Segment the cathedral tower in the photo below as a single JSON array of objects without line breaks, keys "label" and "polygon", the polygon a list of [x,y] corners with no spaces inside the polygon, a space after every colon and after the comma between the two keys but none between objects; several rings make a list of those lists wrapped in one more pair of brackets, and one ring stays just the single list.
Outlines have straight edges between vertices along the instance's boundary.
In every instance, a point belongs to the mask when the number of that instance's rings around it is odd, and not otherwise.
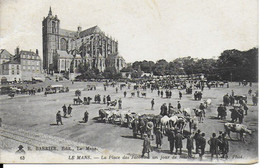
[{"label": "cathedral tower", "polygon": [[43,49],[43,69],[47,71],[48,74],[54,70],[54,57],[55,53],[58,48],[59,44],[59,31],[60,21],[57,17],[57,15],[53,16],[52,13],[51,6],[47,17],[44,17],[42,23]]}]

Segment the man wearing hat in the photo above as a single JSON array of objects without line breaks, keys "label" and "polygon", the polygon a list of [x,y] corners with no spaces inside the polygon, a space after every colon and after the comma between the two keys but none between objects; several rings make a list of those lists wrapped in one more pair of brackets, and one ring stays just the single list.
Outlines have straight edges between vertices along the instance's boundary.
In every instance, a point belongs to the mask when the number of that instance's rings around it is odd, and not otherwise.
[{"label": "man wearing hat", "polygon": [[196,154],[200,153],[199,152],[199,140],[201,136],[200,132],[201,133],[200,129],[199,131],[198,129],[194,136],[196,148],[195,151],[196,149]]},{"label": "man wearing hat", "polygon": [[192,158],[192,149],[194,149],[193,140],[193,136],[190,135],[192,134],[188,134],[187,138],[187,142],[186,147],[188,151],[188,158]]},{"label": "man wearing hat", "polygon": [[180,152],[180,156],[182,153],[182,149],[183,145],[182,144],[182,140],[184,139],[183,135],[182,135],[180,130],[178,130],[175,138],[175,142],[176,154],[178,154],[178,148]]},{"label": "man wearing hat", "polygon": [[181,105],[179,100],[177,106],[178,110],[181,110]]},{"label": "man wearing hat", "polygon": [[144,154],[147,153],[148,155],[148,159],[149,157],[150,159],[149,154],[151,150],[151,147],[149,138],[148,138],[147,134],[142,135],[144,136],[143,146],[142,155],[141,157],[144,157]]},{"label": "man wearing hat", "polygon": [[168,140],[170,145],[170,149],[171,155],[173,153],[175,140],[175,131],[174,133],[175,129],[173,127],[169,129],[167,129],[167,133],[166,131],[168,138]]},{"label": "man wearing hat", "polygon": [[87,110],[86,111],[84,114],[83,120],[86,124],[88,122],[88,118],[89,114]]},{"label": "man wearing hat", "polygon": [[212,136],[208,142],[208,143],[210,146],[211,159],[213,159],[213,157],[215,154],[217,159],[218,157],[218,146],[220,143],[218,139],[216,138],[216,134],[214,133],[213,132]]},{"label": "man wearing hat", "polygon": [[23,147],[22,145],[19,145],[18,149],[20,149],[15,152],[17,154],[25,154],[25,150],[24,152]]},{"label": "man wearing hat", "polygon": [[205,153],[205,148],[206,144],[205,133],[202,133],[200,138],[199,139],[199,149],[201,150],[199,154],[200,158],[202,159],[202,158]]},{"label": "man wearing hat", "polygon": [[58,113],[57,112],[56,117],[57,124],[58,126],[60,121],[61,125],[63,125],[60,112],[59,110]]},{"label": "man wearing hat", "polygon": [[156,143],[158,149],[159,145],[161,149],[163,135],[162,132],[158,126],[155,131]]}]

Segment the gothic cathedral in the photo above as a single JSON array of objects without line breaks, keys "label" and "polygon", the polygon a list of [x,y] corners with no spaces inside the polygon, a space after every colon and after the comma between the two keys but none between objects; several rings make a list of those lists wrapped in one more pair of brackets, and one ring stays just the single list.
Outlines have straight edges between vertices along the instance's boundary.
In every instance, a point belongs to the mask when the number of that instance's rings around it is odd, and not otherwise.
[{"label": "gothic cathedral", "polygon": [[43,53],[43,69],[48,73],[60,73],[68,71],[72,71],[75,72],[80,63],[85,63],[91,68],[95,68],[102,72],[108,67],[114,67],[118,72],[124,67],[126,63],[122,56],[119,56],[118,51],[118,42],[109,37],[96,26],[90,28],[82,31],[82,27],[78,27],[77,31],[73,31],[62,29],[60,27],[60,21],[56,15],[53,17],[51,7],[47,16],[43,18],[42,25]]}]

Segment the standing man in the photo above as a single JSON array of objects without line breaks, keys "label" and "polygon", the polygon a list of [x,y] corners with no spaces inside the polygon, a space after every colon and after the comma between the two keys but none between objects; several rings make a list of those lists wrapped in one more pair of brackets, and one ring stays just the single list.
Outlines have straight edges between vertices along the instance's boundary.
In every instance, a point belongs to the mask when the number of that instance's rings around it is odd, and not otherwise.
[{"label": "standing man", "polygon": [[59,110],[58,113],[56,115],[56,121],[58,126],[60,121],[61,125],[63,125],[61,115]]},{"label": "standing man", "polygon": [[154,108],[154,103],[155,105],[154,99],[152,99],[151,104],[151,110],[155,109]]},{"label": "standing man", "polygon": [[161,91],[161,98],[163,98],[163,91]]},{"label": "standing man", "polygon": [[192,149],[194,149],[193,140],[193,136],[192,136],[189,134],[188,133],[187,139],[187,143],[186,147],[188,151],[188,158],[192,158]]},{"label": "standing man", "polygon": [[133,137],[136,138],[137,137],[138,129],[138,123],[137,119],[134,119],[132,123]]},{"label": "standing man", "polygon": [[72,110],[71,103],[68,107],[68,115],[73,116],[71,114]]},{"label": "standing man", "polygon": [[233,97],[234,95],[234,91],[232,89],[231,94]]},{"label": "standing man", "polygon": [[218,138],[217,140],[216,135],[217,134],[213,133],[212,136],[208,142],[208,143],[210,146],[211,160],[212,160],[214,155],[216,155],[216,158],[218,158]]},{"label": "standing man", "polygon": [[118,101],[119,109],[122,109],[122,101],[120,97]]},{"label": "standing man", "polygon": [[181,109],[181,105],[179,100],[177,106],[177,107],[180,112]]},{"label": "standing man", "polygon": [[108,107],[111,100],[110,95],[108,95],[107,98],[107,105]]},{"label": "standing man", "polygon": [[116,93],[118,93],[118,87],[116,87]]},{"label": "standing man", "polygon": [[182,94],[180,90],[179,92],[179,97],[180,101],[182,97]]},{"label": "standing man", "polygon": [[155,135],[156,139],[156,142],[157,148],[161,148],[163,135],[162,132],[159,127],[156,127]]},{"label": "standing man", "polygon": [[104,94],[103,99],[103,104],[106,104],[106,96]]},{"label": "standing man", "polygon": [[157,94],[158,92],[158,96],[160,96],[160,90],[158,88]]},{"label": "standing man", "polygon": [[144,136],[143,146],[142,155],[141,157],[144,157],[144,154],[147,153],[148,155],[148,159],[149,157],[150,159],[149,154],[151,150],[151,147],[149,138],[148,138],[147,134],[142,135]]},{"label": "standing man", "polygon": [[128,92],[124,91],[124,97],[126,97],[127,93]]},{"label": "standing man", "polygon": [[140,97],[140,92],[141,91],[137,90],[137,97]]},{"label": "standing man", "polygon": [[247,114],[248,108],[246,104],[247,103],[243,103],[245,114],[246,116]]},{"label": "standing man", "polygon": [[200,103],[199,109],[203,112],[203,116],[205,117],[205,107],[203,103]]},{"label": "standing man", "polygon": [[178,153],[178,148],[180,151],[180,156],[182,153],[182,141],[184,137],[183,136],[180,131],[181,130],[178,130],[175,138],[175,144],[176,152],[176,156]]},{"label": "standing man", "polygon": [[64,105],[62,108],[63,108],[64,116],[65,118],[67,113],[67,108],[65,104]]},{"label": "standing man", "polygon": [[223,133],[222,136],[222,143],[223,147],[222,154],[222,158],[228,158],[229,147],[229,143],[227,139],[226,138],[226,133]]},{"label": "standing man", "polygon": [[83,122],[84,121],[86,124],[88,121],[88,116],[89,114],[87,110],[84,114]]},{"label": "standing man", "polygon": [[199,152],[199,140],[201,137],[201,133],[200,135],[201,131],[199,129],[195,134],[194,136],[196,148],[195,151],[196,149],[196,154],[200,153]]},{"label": "standing man", "polygon": [[172,154],[174,149],[175,139],[175,131],[174,133],[175,130],[173,126],[172,128],[168,129],[167,128],[167,133],[168,139],[170,146],[170,153]]},{"label": "standing man", "polygon": [[199,153],[201,160],[202,158],[205,153],[205,148],[206,144],[205,133],[202,133],[200,138],[199,141],[199,149],[201,149],[200,155]]}]

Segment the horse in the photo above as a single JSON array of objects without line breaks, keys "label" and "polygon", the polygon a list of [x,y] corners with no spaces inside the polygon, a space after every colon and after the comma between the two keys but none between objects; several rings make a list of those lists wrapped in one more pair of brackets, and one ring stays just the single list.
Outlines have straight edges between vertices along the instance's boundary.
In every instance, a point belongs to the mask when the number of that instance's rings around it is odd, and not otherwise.
[{"label": "horse", "polygon": [[144,97],[146,97],[146,93],[142,93],[140,94]]},{"label": "horse", "polygon": [[135,92],[132,92],[131,95],[131,97],[134,97],[135,96]]},{"label": "horse", "polygon": [[225,131],[228,135],[231,140],[232,140],[231,135],[230,137],[230,132],[234,132],[240,135],[240,139],[237,140],[241,140],[243,142],[246,140],[244,139],[246,134],[249,133],[247,134],[252,135],[252,130],[249,130],[246,125],[233,123],[225,123],[224,125]]}]

